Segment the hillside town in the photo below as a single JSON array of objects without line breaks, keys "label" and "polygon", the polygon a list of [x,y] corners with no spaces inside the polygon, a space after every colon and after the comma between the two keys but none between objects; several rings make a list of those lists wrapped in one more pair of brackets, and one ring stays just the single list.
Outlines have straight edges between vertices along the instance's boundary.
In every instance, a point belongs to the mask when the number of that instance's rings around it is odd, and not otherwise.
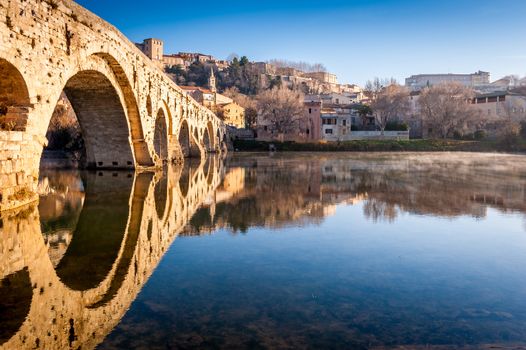
[{"label": "hillside town", "polygon": [[412,138],[447,138],[468,139],[495,138],[521,132],[521,123],[526,122],[526,78],[510,75],[491,81],[489,72],[479,71],[467,74],[415,74],[405,79],[405,84],[401,85],[392,79],[374,79],[362,87],[355,84],[340,83],[336,75],[327,71],[320,63],[314,65],[276,60],[265,62],[252,62],[245,57],[222,60],[208,54],[185,52],[165,54],[163,40],[150,38],[136,45],[190,95],[201,104],[214,112],[229,126],[232,139],[246,139],[306,142],[345,141],[367,139],[381,139],[404,140]]}]

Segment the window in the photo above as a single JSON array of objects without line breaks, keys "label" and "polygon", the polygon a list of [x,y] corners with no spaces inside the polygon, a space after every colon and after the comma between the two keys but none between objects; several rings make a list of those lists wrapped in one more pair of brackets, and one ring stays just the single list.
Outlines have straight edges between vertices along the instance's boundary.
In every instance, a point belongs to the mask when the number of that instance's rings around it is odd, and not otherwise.
[{"label": "window", "polygon": [[264,126],[264,131],[268,131],[268,127],[266,126]]},{"label": "window", "polygon": [[310,130],[307,128],[306,130],[306,134],[309,135]]},{"label": "window", "polygon": [[348,124],[346,122],[348,121],[344,119],[342,122],[342,125],[345,126]]},{"label": "window", "polygon": [[312,112],[312,109],[310,107],[309,109],[309,114],[313,113]]},{"label": "window", "polygon": [[325,134],[332,134],[333,132],[333,130],[331,129],[325,129]]}]

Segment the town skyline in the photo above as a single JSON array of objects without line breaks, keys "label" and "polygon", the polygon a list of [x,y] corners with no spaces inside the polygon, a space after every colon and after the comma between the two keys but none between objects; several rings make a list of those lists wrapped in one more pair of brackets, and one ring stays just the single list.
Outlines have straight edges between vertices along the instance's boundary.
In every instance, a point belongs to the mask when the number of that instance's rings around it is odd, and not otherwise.
[{"label": "town skyline", "polygon": [[[513,73],[523,77],[526,73],[526,50],[516,43],[526,34],[526,27],[522,25],[510,26],[510,23],[519,23],[517,16],[526,10],[526,4],[518,1],[505,1],[497,8],[488,1],[446,1],[430,4],[421,4],[411,0],[399,2],[383,0],[371,1],[329,1],[322,4],[315,1],[302,2],[300,7],[296,0],[283,3],[273,1],[257,5],[232,2],[218,7],[207,1],[197,8],[187,3],[177,4],[177,11],[169,11],[171,4],[163,0],[156,2],[157,6],[144,8],[117,0],[110,4],[81,0],[79,3],[112,23],[134,42],[151,36],[165,41],[165,52],[189,51],[206,53],[222,59],[233,53],[246,56],[252,61],[267,61],[275,58],[324,64],[330,72],[335,73],[341,82],[363,84],[374,77],[394,78],[401,83],[410,75],[422,73],[472,73],[479,70],[490,72],[492,81]],[[491,23],[490,29],[480,31],[481,25]]]}]

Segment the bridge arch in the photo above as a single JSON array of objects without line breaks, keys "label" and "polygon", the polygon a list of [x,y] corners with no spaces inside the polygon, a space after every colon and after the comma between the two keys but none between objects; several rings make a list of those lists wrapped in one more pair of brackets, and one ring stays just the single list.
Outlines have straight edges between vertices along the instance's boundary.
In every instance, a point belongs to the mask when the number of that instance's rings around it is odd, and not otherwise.
[{"label": "bridge arch", "polygon": [[0,130],[25,130],[30,104],[29,94],[26,82],[19,70],[11,63],[4,59],[0,58],[0,75],[3,79],[0,79]]},{"label": "bridge arch", "polygon": [[207,133],[210,140],[210,147],[208,150],[208,152],[215,152],[217,148],[217,142],[215,137],[214,128],[214,127],[211,121],[209,121],[208,120],[206,133]]},{"label": "bridge arch", "polygon": [[[200,150],[198,144],[197,146],[196,138],[191,132],[190,126],[187,120],[183,119],[180,126],[179,130],[178,139],[182,154],[184,158],[196,157],[200,157]],[[198,135],[197,134],[197,128],[194,127],[194,134]]]},{"label": "bridge arch", "polygon": [[91,168],[134,168],[134,156],[129,139],[130,132],[125,111],[120,99],[118,92],[106,75],[96,70],[83,70],[72,76],[66,83],[63,90],[71,104],[76,115],[82,131],[86,150],[86,167]]},{"label": "bridge arch", "polygon": [[104,60],[111,70],[122,94],[123,102],[128,118],[131,140],[137,165],[144,166],[153,166],[153,161],[152,156],[148,150],[148,146],[145,141],[138,104],[129,79],[126,73],[115,57],[107,53],[100,52],[93,55],[93,57],[98,57]]},{"label": "bridge arch", "polygon": [[203,146],[206,153],[212,152],[212,142],[208,128],[206,128],[203,132]]},{"label": "bridge arch", "polygon": [[154,130],[153,145],[154,143],[154,150],[157,156],[161,162],[166,162],[168,159],[168,134],[167,117],[163,109],[164,108],[159,108],[156,118]]}]

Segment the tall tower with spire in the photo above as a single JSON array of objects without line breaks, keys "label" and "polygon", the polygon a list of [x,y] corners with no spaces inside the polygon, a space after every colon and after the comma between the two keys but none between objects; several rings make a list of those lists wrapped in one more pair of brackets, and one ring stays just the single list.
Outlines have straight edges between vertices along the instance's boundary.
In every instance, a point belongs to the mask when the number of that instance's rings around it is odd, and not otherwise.
[{"label": "tall tower with spire", "polygon": [[216,88],[216,80],[213,69],[211,66],[210,70],[210,74],[208,82],[209,88],[213,93],[216,93],[217,89]]}]

